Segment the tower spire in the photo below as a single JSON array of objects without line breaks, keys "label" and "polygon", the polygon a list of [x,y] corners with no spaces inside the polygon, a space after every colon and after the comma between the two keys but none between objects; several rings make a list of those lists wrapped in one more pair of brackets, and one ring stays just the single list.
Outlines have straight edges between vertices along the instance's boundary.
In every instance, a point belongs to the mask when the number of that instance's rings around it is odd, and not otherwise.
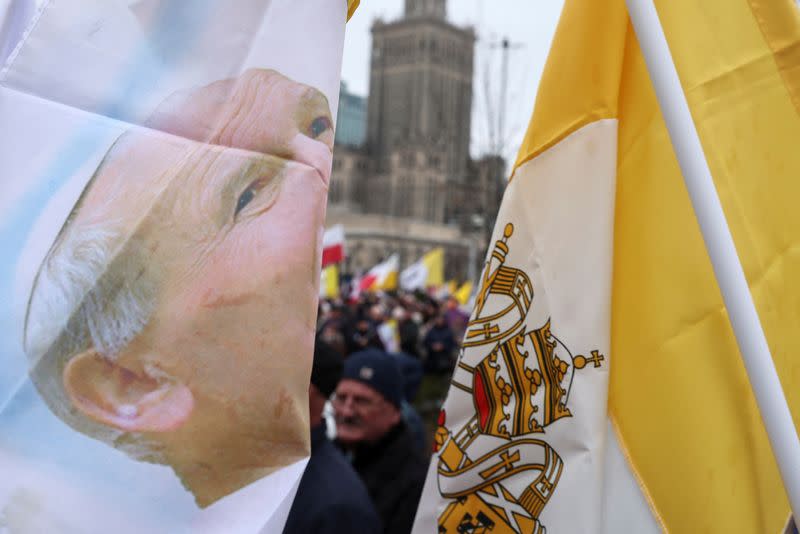
[{"label": "tower spire", "polygon": [[405,0],[405,14],[406,18],[419,17],[431,17],[439,19],[446,19],[446,0]]}]

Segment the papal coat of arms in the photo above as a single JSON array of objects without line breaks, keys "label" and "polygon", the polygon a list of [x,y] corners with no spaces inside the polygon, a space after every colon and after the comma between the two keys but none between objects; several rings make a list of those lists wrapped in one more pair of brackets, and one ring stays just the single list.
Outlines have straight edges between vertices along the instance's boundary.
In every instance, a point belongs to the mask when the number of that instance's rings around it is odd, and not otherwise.
[{"label": "papal coat of arms", "polygon": [[507,223],[501,239],[496,242],[483,272],[483,277],[452,383],[451,393],[471,396],[474,414],[465,425],[455,429],[448,427],[445,409],[440,413],[434,446],[438,456],[438,487],[447,504],[438,519],[438,532],[450,534],[512,533],[537,534],[547,532],[538,517],[556,489],[564,467],[561,457],[547,441],[547,427],[559,419],[572,416],[568,404],[574,373],[590,364],[599,368],[605,357],[597,350],[592,350],[589,357],[573,354],[552,334],[550,320],[531,330],[527,322],[534,298],[534,287],[527,273],[506,263],[514,227]]}]

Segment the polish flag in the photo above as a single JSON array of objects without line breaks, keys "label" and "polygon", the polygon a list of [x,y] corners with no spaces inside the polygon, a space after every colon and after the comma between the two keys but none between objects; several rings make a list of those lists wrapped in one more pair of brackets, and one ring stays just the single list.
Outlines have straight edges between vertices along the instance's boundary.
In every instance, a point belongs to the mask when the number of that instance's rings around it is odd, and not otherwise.
[{"label": "polish flag", "polygon": [[324,268],[332,264],[341,263],[345,257],[344,245],[345,241],[345,233],[342,225],[335,225],[325,231],[323,238],[323,243],[322,266]]}]

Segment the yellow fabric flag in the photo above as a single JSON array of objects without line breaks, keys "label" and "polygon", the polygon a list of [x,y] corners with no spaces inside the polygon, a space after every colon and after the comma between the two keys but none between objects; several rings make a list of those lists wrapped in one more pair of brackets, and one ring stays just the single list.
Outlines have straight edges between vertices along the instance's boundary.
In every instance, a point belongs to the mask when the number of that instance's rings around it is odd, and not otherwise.
[{"label": "yellow fabric flag", "polygon": [[[497,532],[768,532],[781,532],[789,513],[787,500],[653,89],[623,0],[567,0],[539,89],[534,114],[500,211],[460,358],[435,436],[436,454],[415,525],[415,532],[456,532],[464,524]],[[656,0],[658,11],[792,412],[800,416],[800,336],[800,212],[795,205],[800,193],[800,14],[794,0],[706,1]]]},{"label": "yellow fabric flag", "polygon": [[[612,367],[608,405],[635,468],[665,526],[672,532],[779,532],[789,512],[788,503],[693,213],[638,48],[623,56],[619,106],[620,128],[612,310]],[[697,3],[682,1],[658,2],[659,13],[783,386],[796,422],[800,412],[800,370],[798,366],[800,310],[800,214],[794,204],[800,193],[800,150],[800,13],[792,0],[729,2],[716,0]],[[667,453],[676,461],[668,468],[656,456]]]},{"label": "yellow fabric flag", "polygon": [[331,264],[321,270],[320,293],[320,298],[334,299],[340,297],[339,273],[338,268],[338,264]]},{"label": "yellow fabric flag", "polygon": [[389,272],[383,282],[378,284],[374,288],[375,290],[388,291],[392,291],[398,289],[398,273],[396,270]]},{"label": "yellow fabric flag", "polygon": [[465,282],[455,291],[452,294],[461,305],[467,304],[472,293],[473,284],[469,281]]},{"label": "yellow fabric flag", "polygon": [[422,261],[427,270],[426,287],[441,287],[444,283],[444,249],[440,247],[437,247],[423,256]]}]

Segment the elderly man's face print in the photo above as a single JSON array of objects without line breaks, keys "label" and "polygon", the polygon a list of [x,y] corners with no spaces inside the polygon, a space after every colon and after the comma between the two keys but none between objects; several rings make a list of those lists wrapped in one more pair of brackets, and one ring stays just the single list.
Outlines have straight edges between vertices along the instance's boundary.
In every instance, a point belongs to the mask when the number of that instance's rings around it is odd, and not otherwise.
[{"label": "elderly man's face print", "polygon": [[312,352],[319,271],[319,245],[324,219],[333,137],[329,107],[322,93],[270,71],[252,70],[235,80],[219,82],[169,99],[153,114],[149,127],[124,134],[107,153],[41,267],[29,302],[25,346],[33,362],[31,377],[52,410],[71,426],[141,459],[170,465],[202,507],[307,454],[307,377]]}]

